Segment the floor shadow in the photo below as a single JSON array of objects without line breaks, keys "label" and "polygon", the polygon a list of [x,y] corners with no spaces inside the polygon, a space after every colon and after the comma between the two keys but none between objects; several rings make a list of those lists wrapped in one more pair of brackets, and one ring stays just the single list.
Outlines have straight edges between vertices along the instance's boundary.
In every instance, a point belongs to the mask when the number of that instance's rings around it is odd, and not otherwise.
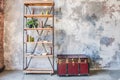
[{"label": "floor shadow", "polygon": [[103,73],[107,73],[107,70],[90,70],[90,76],[95,75],[97,75]]}]

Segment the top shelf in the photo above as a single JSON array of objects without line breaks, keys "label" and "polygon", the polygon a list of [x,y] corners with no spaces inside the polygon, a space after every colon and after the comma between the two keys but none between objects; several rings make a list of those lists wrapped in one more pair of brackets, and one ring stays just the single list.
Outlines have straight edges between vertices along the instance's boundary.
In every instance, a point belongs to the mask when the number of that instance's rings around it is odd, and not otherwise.
[{"label": "top shelf", "polygon": [[24,5],[29,6],[54,6],[54,2],[52,1],[43,1],[45,2],[41,1],[26,1],[25,0]]}]

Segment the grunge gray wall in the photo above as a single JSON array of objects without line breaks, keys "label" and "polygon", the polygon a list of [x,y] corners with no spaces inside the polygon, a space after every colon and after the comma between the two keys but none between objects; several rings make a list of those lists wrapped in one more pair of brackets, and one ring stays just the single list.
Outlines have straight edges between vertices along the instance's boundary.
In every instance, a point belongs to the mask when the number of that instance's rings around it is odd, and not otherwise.
[{"label": "grunge gray wall", "polygon": [[[96,67],[96,65],[103,68],[114,69],[120,69],[120,1],[116,0],[54,0],[55,2],[55,54],[84,54],[89,55],[95,64],[91,67]],[[5,0],[5,32],[4,30],[5,38],[5,42],[4,46],[5,50],[5,61],[6,69],[22,69],[22,65],[23,39],[22,33],[23,31],[23,26],[22,28],[23,22],[23,1],[21,0]]]}]

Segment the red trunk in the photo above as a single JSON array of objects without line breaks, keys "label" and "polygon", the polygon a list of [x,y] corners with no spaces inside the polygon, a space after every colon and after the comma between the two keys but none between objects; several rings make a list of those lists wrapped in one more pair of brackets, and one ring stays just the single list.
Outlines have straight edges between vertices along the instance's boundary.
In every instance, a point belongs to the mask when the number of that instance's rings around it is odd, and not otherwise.
[{"label": "red trunk", "polygon": [[61,54],[63,55],[57,55],[58,59],[58,66],[57,64],[58,70],[58,75],[88,75],[89,73],[89,67],[88,58],[86,56],[82,55],[65,55]]},{"label": "red trunk", "polygon": [[78,75],[79,74],[79,70],[78,66],[79,66],[77,58],[76,60],[73,60],[69,59],[68,66],[68,75]]},{"label": "red trunk", "polygon": [[80,68],[80,74],[83,75],[89,74],[89,66],[87,60],[88,59],[83,59],[82,61],[81,59]]},{"label": "red trunk", "polygon": [[58,69],[58,74],[61,75],[66,75],[66,70],[67,72],[66,68],[67,70],[66,60],[64,59],[60,59],[58,62],[58,67],[57,65]]}]

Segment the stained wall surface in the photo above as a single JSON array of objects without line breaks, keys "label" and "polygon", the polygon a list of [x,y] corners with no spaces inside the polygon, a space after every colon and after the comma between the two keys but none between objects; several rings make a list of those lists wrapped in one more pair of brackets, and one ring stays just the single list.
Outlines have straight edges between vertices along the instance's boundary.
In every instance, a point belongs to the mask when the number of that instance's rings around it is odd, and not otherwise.
[{"label": "stained wall surface", "polygon": [[1,0],[0,3],[0,69],[2,69],[4,65],[4,50],[3,46],[4,42],[3,44],[3,39],[4,35],[3,37],[4,33],[4,9],[3,5],[4,7],[3,2],[4,4],[3,0]]},{"label": "stained wall surface", "polygon": [[[120,69],[120,0],[54,0],[55,2],[55,55],[58,54],[84,54],[89,55],[92,60],[95,64],[93,63],[92,67],[96,67],[96,66],[109,69]],[[23,59],[22,61],[23,51],[23,1],[21,0],[6,0],[5,5],[5,32],[4,30],[5,38],[5,45],[4,43],[5,52],[4,57],[5,55],[5,61],[6,69],[22,69],[22,65]],[[37,63],[35,62],[35,65],[33,65],[34,67]]]}]

